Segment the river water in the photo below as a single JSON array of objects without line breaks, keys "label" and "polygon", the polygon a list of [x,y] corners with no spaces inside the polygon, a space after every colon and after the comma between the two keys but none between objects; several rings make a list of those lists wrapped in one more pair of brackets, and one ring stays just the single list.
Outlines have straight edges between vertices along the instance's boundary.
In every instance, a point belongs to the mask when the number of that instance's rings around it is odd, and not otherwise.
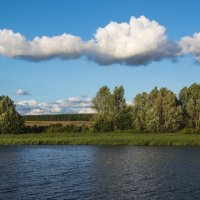
[{"label": "river water", "polygon": [[18,146],[0,147],[0,200],[9,199],[22,199],[26,200],[33,199],[84,199],[82,200],[92,199],[96,200],[101,199],[116,200],[137,199],[174,199],[179,200],[190,199],[200,199],[200,148],[188,147],[145,147],[123,146],[68,146],[49,145],[45,146]]}]

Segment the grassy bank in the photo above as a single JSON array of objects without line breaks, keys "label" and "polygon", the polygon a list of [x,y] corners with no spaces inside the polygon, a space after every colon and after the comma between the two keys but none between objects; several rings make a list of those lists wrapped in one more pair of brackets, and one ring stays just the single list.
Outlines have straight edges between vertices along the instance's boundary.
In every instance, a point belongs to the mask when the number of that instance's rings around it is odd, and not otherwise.
[{"label": "grassy bank", "polygon": [[12,135],[10,134],[0,135],[0,145],[36,145],[59,144],[70,144],[105,145],[127,145],[150,146],[186,146],[184,145],[193,146],[200,146],[200,135],[187,135],[178,133],[170,134],[145,134],[123,133],[85,133],[79,134],[75,133],[71,134],[67,133],[51,134],[47,134],[24,134]]}]

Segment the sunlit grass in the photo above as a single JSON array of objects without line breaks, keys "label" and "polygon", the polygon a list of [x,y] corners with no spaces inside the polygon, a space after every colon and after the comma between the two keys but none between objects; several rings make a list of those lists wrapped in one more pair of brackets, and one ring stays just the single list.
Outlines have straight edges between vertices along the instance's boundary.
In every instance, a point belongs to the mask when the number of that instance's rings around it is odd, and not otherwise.
[{"label": "sunlit grass", "polygon": [[184,145],[195,146],[200,146],[200,135],[187,135],[178,133],[168,134],[146,134],[124,133],[66,133],[48,134],[45,133],[41,134],[20,134],[14,135],[10,134],[0,135],[0,145],[36,145],[59,144],[71,144],[104,145],[127,145],[148,146],[180,146]]}]

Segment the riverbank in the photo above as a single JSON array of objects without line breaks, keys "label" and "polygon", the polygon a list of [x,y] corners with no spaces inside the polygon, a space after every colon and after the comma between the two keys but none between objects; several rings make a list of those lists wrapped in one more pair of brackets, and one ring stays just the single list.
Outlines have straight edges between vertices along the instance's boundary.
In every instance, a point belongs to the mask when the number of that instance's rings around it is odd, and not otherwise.
[{"label": "riverbank", "polygon": [[126,145],[147,146],[200,146],[200,135],[195,135],[175,133],[171,134],[146,134],[124,133],[81,133],[83,134],[77,133],[70,133],[48,134],[44,133],[42,134],[16,134],[14,135],[10,134],[0,135],[0,145],[45,145],[49,144],[60,145],[68,144],[81,145]]}]

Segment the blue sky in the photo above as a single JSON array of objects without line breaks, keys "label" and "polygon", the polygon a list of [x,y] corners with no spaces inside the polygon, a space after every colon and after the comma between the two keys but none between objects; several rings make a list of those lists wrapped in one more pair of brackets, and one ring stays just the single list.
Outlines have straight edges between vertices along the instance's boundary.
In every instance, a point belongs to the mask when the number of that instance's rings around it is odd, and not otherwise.
[{"label": "blue sky", "polygon": [[[106,85],[112,89],[116,86],[123,85],[125,89],[127,101],[131,101],[136,94],[145,91],[150,91],[154,86],[163,87],[167,87],[177,93],[183,86],[188,86],[194,82],[199,82],[200,74],[200,64],[194,64],[194,58],[190,52],[183,56],[176,56],[176,62],[172,61],[164,56],[158,61],[153,60],[146,65],[129,65],[111,60],[111,65],[104,64],[103,66],[98,62],[96,58],[89,59],[85,56],[74,59],[60,59],[56,57],[52,59],[45,59],[39,62],[32,60],[24,60],[22,56],[17,58],[14,56],[0,55],[0,94],[9,96],[26,110],[24,106],[28,106],[26,114],[35,109],[35,113],[48,113],[47,109],[42,111],[41,104],[47,102],[55,107],[59,107],[56,102],[59,100],[66,100],[64,106],[70,106],[67,110],[59,109],[54,112],[73,112],[73,108],[77,106],[81,103],[86,103],[81,108],[83,112],[90,107],[90,100],[101,86]],[[108,0],[95,1],[93,0],[58,0],[44,1],[34,0],[20,0],[16,1],[10,0],[0,0],[0,29],[12,30],[15,34],[17,32],[25,36],[27,41],[32,41],[36,36],[40,37],[44,36],[51,37],[65,33],[80,37],[84,41],[89,41],[94,35],[99,27],[105,27],[112,21],[119,23],[125,22],[128,23],[132,15],[137,19],[143,15],[150,21],[154,20],[161,26],[165,27],[167,36],[170,41],[179,41],[182,37],[187,36],[192,37],[195,32],[200,32],[200,15],[199,11],[200,3],[198,0],[170,0],[166,1],[154,0]],[[71,97],[75,99],[76,104],[69,104]],[[199,55],[198,46],[195,52],[191,52]],[[30,93],[30,95],[24,95],[23,91]],[[81,109],[75,109],[78,113]]]}]

